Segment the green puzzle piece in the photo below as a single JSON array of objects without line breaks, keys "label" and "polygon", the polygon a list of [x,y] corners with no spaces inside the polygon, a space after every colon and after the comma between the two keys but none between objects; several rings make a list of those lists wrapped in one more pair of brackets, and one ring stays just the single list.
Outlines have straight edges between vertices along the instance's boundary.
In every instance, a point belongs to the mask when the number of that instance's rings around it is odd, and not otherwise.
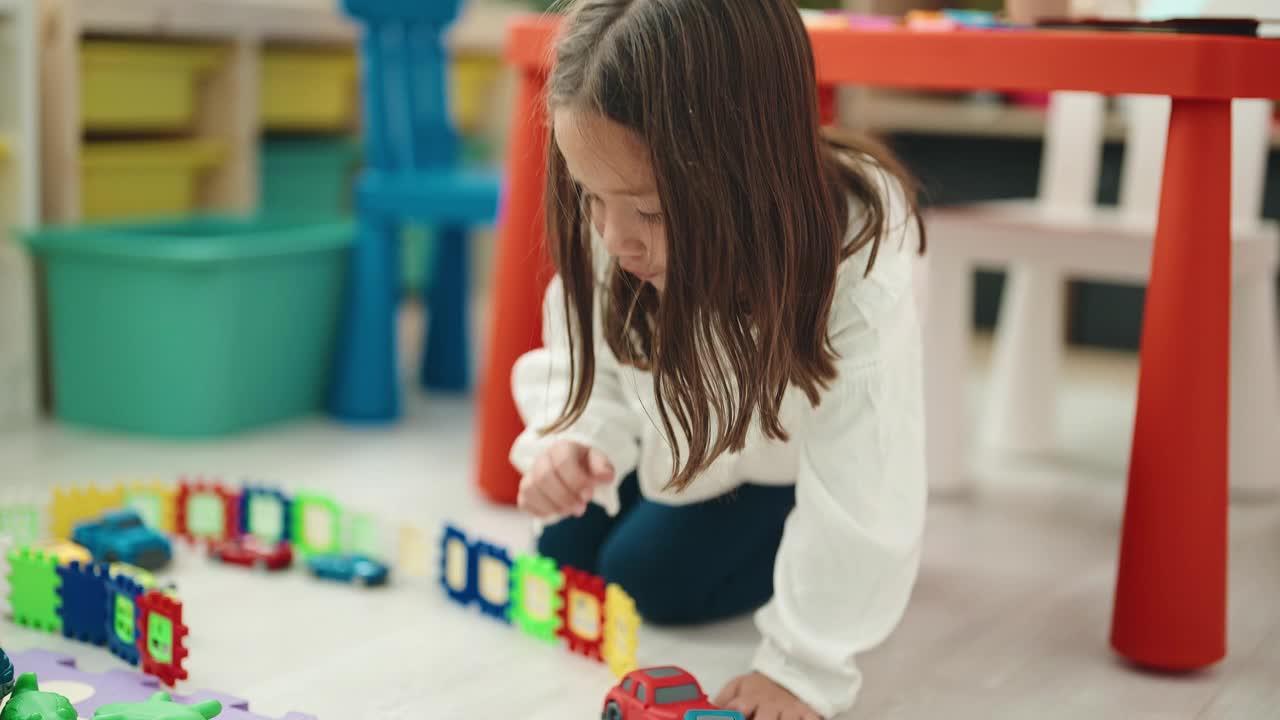
[{"label": "green puzzle piece", "polygon": [[117,593],[114,597],[114,630],[121,645],[131,646],[135,643],[136,609],[133,599],[125,595]]},{"label": "green puzzle piece", "polygon": [[517,556],[512,566],[510,600],[508,618],[526,634],[549,643],[557,643],[561,622],[559,610],[562,602],[560,594],[563,584],[563,575],[551,559],[537,555],[525,555]]},{"label": "green puzzle piece", "polygon": [[172,664],[172,652],[173,648],[172,637],[173,625],[170,619],[157,613],[153,612],[148,614],[148,651],[153,660],[161,664]]},{"label": "green puzzle piece", "polygon": [[27,505],[16,505],[14,506],[0,507],[0,535],[7,535],[17,544],[28,544],[37,541],[39,534],[40,511],[35,507]]},{"label": "green puzzle piece", "polygon": [[291,520],[294,549],[304,556],[333,554],[341,551],[341,509],[337,502],[331,497],[315,493],[303,492],[294,496],[291,505],[292,516]]},{"label": "green puzzle piece", "polygon": [[14,622],[20,625],[52,633],[62,632],[62,621],[59,612],[61,602],[58,593],[62,581],[56,571],[57,563],[55,557],[22,546],[13,550],[7,555],[10,566],[10,605]]}]

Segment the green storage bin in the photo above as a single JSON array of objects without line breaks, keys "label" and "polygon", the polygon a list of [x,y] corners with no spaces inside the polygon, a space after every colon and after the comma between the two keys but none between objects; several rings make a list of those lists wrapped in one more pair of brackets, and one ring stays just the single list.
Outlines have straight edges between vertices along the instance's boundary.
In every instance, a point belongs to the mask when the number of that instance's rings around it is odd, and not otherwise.
[{"label": "green storage bin", "polygon": [[321,411],[328,386],[353,225],[347,221],[305,223],[207,217],[161,222],[44,229],[26,237],[45,273],[55,414],[65,422],[166,437],[205,437],[229,434]]},{"label": "green storage bin", "polygon": [[260,150],[261,213],[269,216],[328,218],[351,215],[355,174],[361,161],[361,147],[355,140],[344,138],[270,138],[263,141]]}]

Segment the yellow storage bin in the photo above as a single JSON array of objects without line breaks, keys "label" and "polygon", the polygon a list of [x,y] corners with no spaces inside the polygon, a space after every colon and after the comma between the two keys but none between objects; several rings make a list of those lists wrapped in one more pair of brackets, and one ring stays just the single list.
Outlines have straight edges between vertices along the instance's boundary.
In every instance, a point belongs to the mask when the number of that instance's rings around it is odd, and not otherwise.
[{"label": "yellow storage bin", "polygon": [[198,209],[200,182],[203,174],[221,163],[225,153],[224,145],[215,141],[196,140],[191,141],[92,142],[85,145],[82,154],[82,216],[86,220],[182,215]]},{"label": "yellow storage bin", "polygon": [[83,43],[80,57],[82,122],[87,131],[152,131],[189,129],[196,117],[200,84],[225,59],[225,48],[207,45],[90,40]]},{"label": "yellow storage bin", "polygon": [[357,64],[353,49],[319,49],[268,48],[264,54],[262,65],[261,104],[261,124],[268,130],[340,131],[350,128],[356,115]]},{"label": "yellow storage bin", "polygon": [[504,66],[500,57],[491,55],[468,54],[456,56],[452,66],[452,112],[454,121],[460,132],[467,134],[473,134],[485,128],[487,115],[492,111],[494,94]]},{"label": "yellow storage bin", "polygon": [[10,154],[9,142],[8,138],[3,135],[0,135],[0,160],[5,160]]}]

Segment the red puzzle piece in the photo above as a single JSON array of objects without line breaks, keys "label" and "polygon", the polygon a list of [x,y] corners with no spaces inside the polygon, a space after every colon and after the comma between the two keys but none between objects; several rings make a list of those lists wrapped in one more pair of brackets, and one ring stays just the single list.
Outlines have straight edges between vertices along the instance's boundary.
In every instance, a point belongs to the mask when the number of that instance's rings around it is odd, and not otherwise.
[{"label": "red puzzle piece", "polygon": [[560,613],[562,622],[558,634],[565,639],[571,651],[602,662],[603,633],[605,620],[605,584],[603,578],[569,567],[563,567],[564,580]]},{"label": "red puzzle piece", "polygon": [[187,680],[188,674],[182,665],[188,653],[183,641],[188,633],[188,628],[182,621],[182,605],[180,601],[156,590],[150,590],[137,600],[139,633],[137,642],[141,657],[142,672],[158,678],[167,685],[173,686],[177,680]]},{"label": "red puzzle piece", "polygon": [[188,513],[188,502],[193,495],[212,494],[219,496],[223,506],[223,536],[217,540],[225,540],[236,537],[239,533],[240,524],[239,517],[239,493],[228,489],[219,482],[207,483],[201,480],[191,481],[184,477],[180,482],[176,500],[176,533],[189,542],[196,540],[190,531]]}]

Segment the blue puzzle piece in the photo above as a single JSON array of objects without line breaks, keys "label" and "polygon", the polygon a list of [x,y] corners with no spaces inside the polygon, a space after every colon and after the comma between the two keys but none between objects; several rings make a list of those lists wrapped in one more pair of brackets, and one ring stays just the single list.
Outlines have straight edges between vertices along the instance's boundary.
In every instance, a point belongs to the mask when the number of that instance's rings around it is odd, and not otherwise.
[{"label": "blue puzzle piece", "polygon": [[101,563],[90,563],[84,566],[77,560],[66,566],[59,566],[56,570],[62,581],[58,591],[61,601],[59,612],[62,619],[62,632],[65,637],[99,646],[107,644],[108,624],[108,602],[110,575],[108,565]]},{"label": "blue puzzle piece", "polygon": [[283,492],[277,489],[254,485],[245,485],[241,491],[239,516],[240,524],[240,532],[244,534],[251,534],[253,527],[252,511],[255,499],[266,498],[277,501],[281,509],[278,521],[281,534],[278,540],[285,540],[292,541],[291,501]]},{"label": "blue puzzle piece", "polygon": [[[440,582],[448,597],[461,605],[466,606],[472,603],[477,597],[477,592],[475,572],[475,555],[465,534],[457,528],[446,524],[441,542],[440,563]],[[459,543],[466,551],[465,566],[465,577],[461,588],[453,587],[449,581],[450,546],[454,543]]]},{"label": "blue puzzle piece", "polygon": [[[471,549],[469,563],[470,584],[475,588],[475,599],[482,613],[505,623],[509,623],[508,610],[510,603],[510,575],[513,563],[508,550],[479,540]],[[502,586],[504,591],[502,599],[496,602],[481,591],[481,564],[486,558],[490,558],[505,567],[506,578]]]}]

